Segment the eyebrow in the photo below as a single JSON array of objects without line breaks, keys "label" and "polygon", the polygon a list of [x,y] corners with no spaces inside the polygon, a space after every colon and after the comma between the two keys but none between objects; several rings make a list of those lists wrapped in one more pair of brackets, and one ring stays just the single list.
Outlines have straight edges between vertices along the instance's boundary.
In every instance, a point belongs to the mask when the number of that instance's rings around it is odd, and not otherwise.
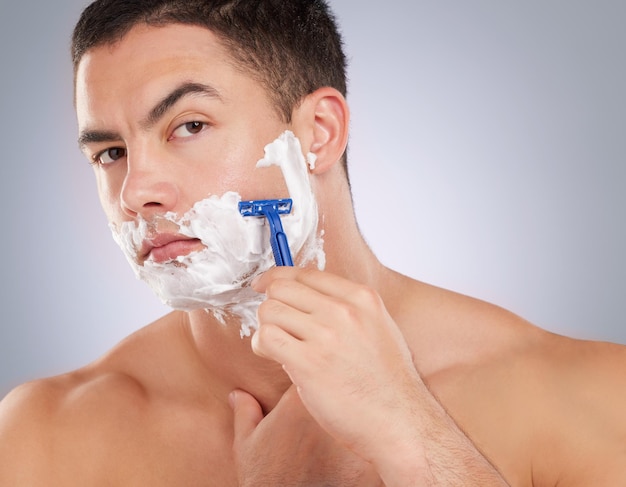
[{"label": "eyebrow", "polygon": [[81,133],[78,139],[78,144],[81,150],[84,150],[87,145],[92,143],[111,142],[121,142],[122,140],[119,134],[114,132],[108,131],[86,130]]},{"label": "eyebrow", "polygon": [[217,89],[211,86],[203,84],[191,82],[184,82],[166,96],[152,108],[148,115],[140,124],[144,129],[148,129],[156,123],[182,98],[193,94],[197,94],[211,98],[222,100],[222,97]]},{"label": "eyebrow", "polygon": [[[155,124],[177,103],[184,97],[192,95],[200,95],[215,99],[222,100],[222,97],[218,90],[211,86],[199,83],[189,82],[184,82],[168,94],[155,105],[150,111],[145,119],[140,122],[140,126],[146,131]],[[79,148],[83,149],[89,144],[93,143],[112,142],[121,142],[122,138],[118,133],[111,131],[85,130],[80,133],[78,140]]]}]

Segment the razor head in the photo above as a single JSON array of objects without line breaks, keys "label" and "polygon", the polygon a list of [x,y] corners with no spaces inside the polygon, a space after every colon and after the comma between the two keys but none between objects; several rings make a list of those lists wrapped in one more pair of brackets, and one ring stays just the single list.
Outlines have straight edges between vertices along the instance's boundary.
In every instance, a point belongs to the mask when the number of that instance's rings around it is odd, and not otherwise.
[{"label": "razor head", "polygon": [[266,216],[269,210],[279,214],[290,214],[292,207],[292,199],[274,199],[272,200],[255,200],[239,202],[239,210],[242,216]]},{"label": "razor head", "polygon": [[277,266],[293,266],[293,262],[286,235],[283,230],[280,214],[290,214],[292,207],[292,199],[278,199],[274,200],[256,200],[239,202],[239,210],[242,216],[254,216],[267,218],[270,230],[270,243]]}]

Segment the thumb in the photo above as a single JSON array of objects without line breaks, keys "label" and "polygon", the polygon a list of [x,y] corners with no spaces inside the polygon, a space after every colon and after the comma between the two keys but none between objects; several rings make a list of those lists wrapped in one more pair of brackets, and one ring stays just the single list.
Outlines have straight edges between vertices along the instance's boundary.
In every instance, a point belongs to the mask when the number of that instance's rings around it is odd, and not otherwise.
[{"label": "thumb", "polygon": [[264,417],[262,409],[257,400],[250,394],[241,390],[233,390],[229,396],[229,402],[234,414],[234,440],[236,444],[244,440],[249,437]]}]

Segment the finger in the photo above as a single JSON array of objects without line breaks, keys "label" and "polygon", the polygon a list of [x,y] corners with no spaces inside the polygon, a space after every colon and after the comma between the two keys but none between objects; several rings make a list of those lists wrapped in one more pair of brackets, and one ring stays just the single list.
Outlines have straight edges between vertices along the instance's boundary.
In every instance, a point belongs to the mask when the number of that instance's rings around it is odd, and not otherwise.
[{"label": "finger", "polygon": [[[342,301],[338,295],[345,294],[347,289],[361,287],[349,281],[314,269],[277,268],[269,271],[260,276],[254,283],[254,287],[257,292],[263,292],[267,295],[268,301],[273,300],[280,301],[295,309],[312,315],[328,309],[328,305]],[[330,297],[333,301],[329,302]]]},{"label": "finger", "polygon": [[323,295],[333,297],[338,300],[360,305],[367,304],[378,304],[382,302],[377,292],[366,285],[354,282],[329,272],[325,272],[313,268],[309,269],[303,269],[296,277],[297,281]]},{"label": "finger", "polygon": [[287,267],[284,266],[271,269],[258,277],[253,285],[257,292],[265,293],[272,284],[279,279],[283,279],[296,281],[311,289],[316,291],[325,296],[331,296],[354,304],[366,301],[376,303],[381,300],[375,292],[362,284],[356,283],[331,273],[313,268],[305,268]]},{"label": "finger", "polygon": [[311,323],[311,316],[307,312],[294,308],[289,304],[276,298],[272,298],[265,301],[260,305],[257,311],[257,318],[260,327],[270,324],[280,327],[295,338],[301,340],[305,340],[310,333],[313,327],[313,323]]},{"label": "finger", "polygon": [[280,266],[278,267],[274,267],[256,277],[251,283],[251,287],[256,291],[260,293],[265,293],[269,284],[277,279],[296,280],[297,276],[302,270],[301,268],[289,266]]},{"label": "finger", "polygon": [[267,358],[285,366],[287,374],[292,369],[292,364],[297,363],[298,359],[302,357],[303,353],[303,346],[302,342],[278,326],[270,323],[262,325],[258,328],[252,337],[251,344],[253,352],[263,358]]},{"label": "finger", "polygon": [[265,293],[268,299],[275,299],[283,302],[294,308],[306,313],[311,313],[320,305],[320,300],[327,297],[314,289],[296,280],[296,275],[286,278],[278,276],[267,283],[265,289]]},{"label": "finger", "polygon": [[234,441],[235,445],[239,444],[249,437],[263,419],[263,412],[261,406],[255,398],[247,392],[240,390],[233,390],[229,396],[229,402],[233,410],[234,416]]}]

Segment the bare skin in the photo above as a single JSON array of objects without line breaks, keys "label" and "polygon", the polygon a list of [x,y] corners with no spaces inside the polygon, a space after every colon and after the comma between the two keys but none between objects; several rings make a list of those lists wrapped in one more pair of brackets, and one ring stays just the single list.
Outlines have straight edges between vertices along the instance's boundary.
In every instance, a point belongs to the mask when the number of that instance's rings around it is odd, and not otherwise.
[{"label": "bare skin", "polygon": [[[198,486],[273,485],[396,486],[419,485],[610,486],[626,484],[626,348],[615,345],[577,341],[548,333],[495,306],[415,281],[382,266],[362,240],[353,217],[349,191],[338,162],[346,146],[349,115],[345,101],[337,92],[327,87],[309,95],[295,111],[292,124],[281,122],[260,85],[228,63],[227,55],[210,32],[198,27],[174,25],[160,28],[136,27],[115,46],[92,49],[81,62],[75,88],[80,133],[107,134],[106,141],[83,137],[83,151],[90,158],[106,152],[95,170],[102,205],[110,222],[157,217],[171,210],[181,215],[200,199],[234,189],[246,200],[286,191],[280,177],[271,172],[254,173],[264,145],[288,128],[300,138],[304,151],[318,155],[312,183],[324,221],[327,270],[273,268],[254,283],[254,289],[268,296],[259,311],[259,331],[252,340],[240,338],[236,322],[223,327],[204,311],[173,312],[129,337],[101,359],[75,372],[23,385],[0,403],[0,485],[38,486],[51,485]],[[184,82],[210,84],[220,96],[183,95],[153,124],[143,123],[151,109]]]}]

